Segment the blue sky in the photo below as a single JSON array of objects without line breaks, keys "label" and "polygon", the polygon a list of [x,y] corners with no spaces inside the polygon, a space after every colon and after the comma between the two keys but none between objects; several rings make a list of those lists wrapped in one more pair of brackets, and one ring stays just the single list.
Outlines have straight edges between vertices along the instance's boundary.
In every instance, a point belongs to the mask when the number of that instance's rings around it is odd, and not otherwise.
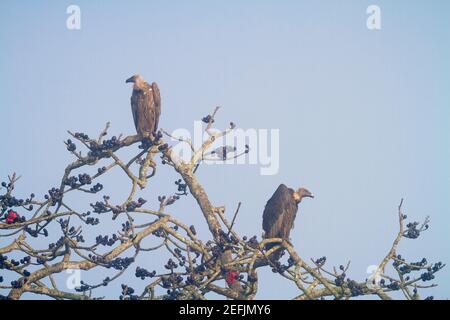
[{"label": "blue sky", "polygon": [[[2,128],[0,177],[15,171],[23,176],[17,190],[24,195],[34,192],[41,196],[60,181],[65,166],[71,159],[62,142],[67,137],[66,130],[82,131],[94,136],[110,120],[113,134],[134,134],[129,104],[130,88],[124,80],[136,72],[160,85],[163,102],[160,126],[169,131],[179,128],[193,129],[193,121],[209,113],[217,105],[222,106],[217,124],[225,127],[232,120],[241,128],[280,129],[280,172],[275,176],[260,176],[258,166],[206,166],[199,171],[199,177],[215,204],[226,206],[230,216],[240,200],[243,206],[235,227],[240,233],[261,235],[261,217],[265,202],[281,182],[293,187],[305,186],[316,194],[315,200],[302,202],[291,240],[304,258],[325,256],[336,265],[352,260],[351,278],[365,279],[367,267],[379,262],[387,252],[397,230],[396,208],[401,198],[405,198],[405,213],[414,220],[431,215],[431,228],[420,240],[404,240],[399,251],[407,258],[450,262],[449,228],[450,152],[450,26],[448,1],[346,1],[189,1],[0,1],[0,116]],[[269,273],[263,273],[265,281],[261,282],[259,298],[287,298],[295,296],[298,290]],[[155,207],[157,195],[171,193],[177,176],[165,167],[142,194]],[[174,215],[199,226],[200,234],[207,235],[202,216],[191,199],[184,199],[170,209]],[[382,30],[372,32],[366,28],[366,7],[372,3],[381,7]],[[110,177],[107,191],[117,202],[122,201],[128,187],[118,172]],[[66,7],[76,3],[81,9],[82,28],[76,32],[66,29]],[[444,269],[435,280],[441,285],[428,292],[439,298],[449,298],[450,272]],[[164,257],[140,260],[138,265],[150,267]],[[118,227],[107,221],[108,233],[114,232]],[[129,283],[139,283],[129,274]]]}]

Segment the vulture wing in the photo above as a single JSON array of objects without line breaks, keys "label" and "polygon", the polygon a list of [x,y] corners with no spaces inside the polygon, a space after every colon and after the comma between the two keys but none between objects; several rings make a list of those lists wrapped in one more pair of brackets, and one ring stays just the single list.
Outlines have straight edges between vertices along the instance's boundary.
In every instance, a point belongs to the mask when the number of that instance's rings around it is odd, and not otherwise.
[{"label": "vulture wing", "polygon": [[153,82],[152,85],[153,98],[154,102],[155,118],[155,122],[153,131],[156,132],[158,128],[160,113],[161,115],[161,100],[160,91],[158,86],[156,82]]},{"label": "vulture wing", "polygon": [[140,89],[135,89],[132,94],[131,101],[133,116],[137,132],[142,135],[145,134],[152,133],[155,125],[155,113],[154,98],[150,86],[146,83],[144,88]]},{"label": "vulture wing", "polygon": [[138,127],[138,100],[137,96],[135,92],[134,91],[131,97],[131,106],[133,118],[135,126],[137,132],[140,133]]}]

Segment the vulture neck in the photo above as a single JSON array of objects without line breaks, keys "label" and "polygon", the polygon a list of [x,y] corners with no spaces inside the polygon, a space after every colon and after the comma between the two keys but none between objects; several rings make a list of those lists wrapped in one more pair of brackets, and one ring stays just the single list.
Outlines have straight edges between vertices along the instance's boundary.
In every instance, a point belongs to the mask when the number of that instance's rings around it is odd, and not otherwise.
[{"label": "vulture neck", "polygon": [[293,195],[294,201],[295,199],[296,204],[299,204],[301,202],[302,198],[303,197],[296,192],[294,192]]},{"label": "vulture neck", "polygon": [[136,90],[144,90],[146,87],[146,82],[142,79],[136,79],[135,84],[134,82],[133,89]]}]

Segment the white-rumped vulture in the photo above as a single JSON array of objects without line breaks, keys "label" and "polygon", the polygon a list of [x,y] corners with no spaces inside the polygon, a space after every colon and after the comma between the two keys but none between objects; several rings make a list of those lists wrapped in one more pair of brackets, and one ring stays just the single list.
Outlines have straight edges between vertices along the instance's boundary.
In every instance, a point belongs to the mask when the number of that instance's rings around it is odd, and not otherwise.
[{"label": "white-rumped vulture", "polygon": [[[290,230],[294,227],[294,222],[298,209],[298,205],[304,197],[308,197],[312,198],[314,197],[311,192],[304,188],[300,188],[296,191],[283,184],[281,184],[266,204],[263,214],[263,223],[264,237],[265,239],[274,238],[281,238],[289,241]],[[268,244],[265,248],[269,249],[277,244]],[[278,259],[280,255],[276,255]]]},{"label": "white-rumped vulture", "polygon": [[131,107],[134,121],[137,133],[143,137],[149,137],[155,133],[158,127],[158,124],[161,111],[161,101],[160,92],[157,84],[154,82],[150,85],[138,74],[126,79],[126,83],[133,83],[133,90],[131,98]]}]

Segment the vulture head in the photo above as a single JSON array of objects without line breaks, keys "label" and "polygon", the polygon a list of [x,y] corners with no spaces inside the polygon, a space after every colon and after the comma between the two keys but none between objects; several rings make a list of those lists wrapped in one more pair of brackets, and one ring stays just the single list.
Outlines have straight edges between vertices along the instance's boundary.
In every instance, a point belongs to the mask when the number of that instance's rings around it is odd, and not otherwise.
[{"label": "vulture head", "polygon": [[140,88],[141,84],[143,84],[145,81],[141,75],[140,74],[136,74],[126,80],[126,83],[134,83],[134,87],[136,88]]},{"label": "vulture head", "polygon": [[302,199],[307,197],[312,198],[314,198],[314,196],[310,191],[305,188],[300,188],[295,192],[293,194],[294,200],[298,203],[300,203]]}]

